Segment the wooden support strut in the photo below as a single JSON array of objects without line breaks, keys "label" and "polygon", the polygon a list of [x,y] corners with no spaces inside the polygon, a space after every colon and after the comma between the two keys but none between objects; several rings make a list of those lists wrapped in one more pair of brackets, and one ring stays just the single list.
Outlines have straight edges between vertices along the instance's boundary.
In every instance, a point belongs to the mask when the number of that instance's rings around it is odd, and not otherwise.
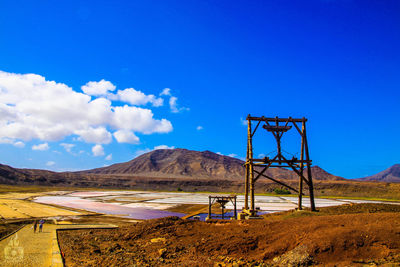
[{"label": "wooden support strut", "polygon": [[[310,204],[311,211],[316,211],[314,197],[313,185],[311,169],[311,163],[307,163],[308,181],[309,181],[308,186],[309,188]],[[304,128],[303,132],[304,136],[303,135],[304,140],[305,150],[306,159],[309,159],[309,155],[308,144],[306,135],[306,131],[305,122],[304,124]]]},{"label": "wooden support strut", "polygon": [[277,122],[275,121],[282,122],[287,122],[285,121],[294,122],[303,122],[303,119],[305,119],[305,122],[308,120],[304,118],[299,119],[287,118],[275,118],[257,117],[253,117],[249,115],[248,115],[246,119],[248,120],[255,121],[273,122]]},{"label": "wooden support strut", "polygon": [[253,171],[258,174],[259,174],[264,177],[284,186],[292,190],[297,193],[299,193],[299,191],[288,185],[283,182],[282,182],[271,177],[264,174],[261,174],[257,171]]},{"label": "wooden support strut", "polygon": [[301,152],[300,161],[301,159],[300,168],[300,172],[299,187],[298,202],[298,209],[301,210],[302,210],[302,201],[303,183],[303,172],[304,166],[303,162],[304,156],[304,144],[305,146],[304,137],[304,127],[305,123],[303,120],[302,124],[302,128],[301,132],[300,130],[295,122],[293,123],[299,132],[301,136]]},{"label": "wooden support strut", "polygon": [[[272,164],[272,162],[271,162],[266,166],[265,166],[263,170],[260,172],[254,171],[258,174],[257,176],[254,180],[255,183],[259,178]],[[274,158],[275,159],[277,156]]]}]

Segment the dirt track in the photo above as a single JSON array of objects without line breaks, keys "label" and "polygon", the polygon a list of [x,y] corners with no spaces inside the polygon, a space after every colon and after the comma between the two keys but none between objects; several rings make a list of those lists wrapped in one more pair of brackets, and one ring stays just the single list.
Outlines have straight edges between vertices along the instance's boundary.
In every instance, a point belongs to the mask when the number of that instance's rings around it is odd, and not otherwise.
[{"label": "dirt track", "polygon": [[348,205],[341,209],[336,208],[334,214],[362,212],[357,214],[323,215],[333,213],[326,209],[316,216],[310,216],[306,213],[296,213],[273,216],[265,220],[218,222],[208,223],[182,220],[174,217],[148,221],[127,226],[112,230],[68,231],[59,234],[61,248],[65,255],[67,266],[95,266],[99,264],[106,266],[128,266],[134,264],[156,266],[178,265],[189,266],[213,266],[217,263],[247,265],[285,264],[290,263],[307,265],[312,263],[324,266],[335,266],[362,265],[368,263],[390,263],[400,264],[400,208],[389,205],[364,204],[362,205]]}]

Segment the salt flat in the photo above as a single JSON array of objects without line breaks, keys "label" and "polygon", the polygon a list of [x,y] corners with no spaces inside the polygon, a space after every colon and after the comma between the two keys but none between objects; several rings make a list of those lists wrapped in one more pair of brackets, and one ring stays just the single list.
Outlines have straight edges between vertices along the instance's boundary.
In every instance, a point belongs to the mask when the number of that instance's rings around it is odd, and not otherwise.
[{"label": "salt flat", "polygon": [[[62,191],[44,192],[33,194],[27,193],[21,194],[13,193],[0,195],[0,216],[5,219],[62,216],[71,216],[84,214],[86,212],[79,212],[82,210],[104,214],[127,217],[135,219],[142,219],[162,217],[175,215],[180,216],[185,215],[167,211],[182,204],[197,205],[208,205],[209,201],[209,195],[223,195],[227,196],[230,194],[198,193],[176,192],[123,191],[114,190],[116,191],[82,191],[78,192],[70,191]],[[268,213],[296,209],[298,200],[297,196],[269,196],[255,195],[256,208],[263,212]],[[341,205],[349,203],[387,203],[389,202],[350,199],[329,199],[315,198],[316,207],[324,207]],[[244,195],[237,195],[237,208],[239,212],[244,206]],[[303,206],[310,207],[309,198],[303,197]],[[226,205],[226,209],[233,209],[233,204],[229,201]],[[61,207],[66,207],[81,210],[75,211],[68,210]],[[58,207],[50,206],[48,204],[59,206]],[[399,204],[394,201],[393,204]],[[34,201],[30,201],[33,197]]]}]

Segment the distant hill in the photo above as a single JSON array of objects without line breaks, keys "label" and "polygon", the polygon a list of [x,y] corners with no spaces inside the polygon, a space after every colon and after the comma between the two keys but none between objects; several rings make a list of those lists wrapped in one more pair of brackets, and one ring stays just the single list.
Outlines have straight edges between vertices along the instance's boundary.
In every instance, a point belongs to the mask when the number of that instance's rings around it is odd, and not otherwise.
[{"label": "distant hill", "polygon": [[[244,181],[245,172],[244,161],[239,159],[214,153],[210,151],[205,151],[201,152],[184,149],[162,149],[152,151],[142,155],[127,162],[115,164],[110,166],[83,171],[75,172],[54,172],[45,170],[31,169],[19,169],[0,164],[0,184],[15,184],[20,185],[29,184],[52,185],[66,185],[73,186],[77,184],[81,184],[81,178],[84,177],[88,178],[88,184],[94,184],[101,187],[103,182],[108,182],[103,178],[107,176],[119,177],[124,176],[124,184],[130,179],[127,177],[156,178],[187,179],[196,180],[227,180]],[[297,176],[293,171],[284,169],[272,168],[266,171],[266,175],[283,180],[298,180]],[[312,166],[313,180],[330,181],[346,180],[345,179],[331,174],[316,166]],[[118,182],[115,181],[112,185],[118,187]]]},{"label": "distant hill", "polygon": [[395,164],[387,169],[374,175],[362,178],[357,179],[357,180],[364,181],[372,181],[389,182],[393,183],[394,182],[399,183],[400,181],[400,164]]},{"label": "distant hill", "polygon": [[312,166],[311,169],[313,180],[330,181],[341,181],[346,180],[345,178],[331,174],[324,170],[318,166]]},{"label": "distant hill", "polygon": [[[45,170],[29,169],[19,169],[0,164],[0,184],[27,186],[33,185],[62,187],[131,189],[138,190],[162,190],[171,191],[180,190],[193,192],[198,191],[221,192],[244,192],[244,179],[245,171],[242,160],[206,151],[201,152],[184,149],[168,149],[151,151],[127,162],[116,164],[106,167],[77,172],[54,172]],[[315,188],[316,196],[336,196],[373,197],[400,199],[400,183],[388,185],[384,182],[400,182],[399,165],[396,165],[376,175],[358,180],[348,180],[329,173],[317,166],[311,167]],[[283,181],[294,188],[298,188],[298,177],[292,170],[273,168],[268,170],[265,174]],[[270,193],[281,186],[267,179],[258,179],[255,191],[259,193]]]},{"label": "distant hill", "polygon": [[0,184],[21,185],[31,185],[35,184],[46,185],[53,185],[65,182],[64,174],[45,170],[29,169],[19,169],[6,165],[0,164]]},{"label": "distant hill", "polygon": [[201,152],[184,149],[162,149],[149,152],[138,157],[128,162],[115,164],[107,167],[100,168],[79,172],[90,174],[118,174],[135,175],[155,177],[166,177],[177,178],[186,177],[207,178],[211,177],[218,178],[225,178],[236,179],[243,178],[244,172],[243,164],[244,162],[238,159],[221,155],[208,151]]},{"label": "distant hill", "polygon": [[[197,178],[236,179],[243,180],[245,174],[244,161],[231,157],[217,154],[210,151],[205,151],[201,152],[184,149],[163,149],[152,151],[142,155],[128,162],[116,164],[106,167],[79,172],[87,174],[115,174],[136,175],[154,177],[162,177],[177,178],[188,177]],[[283,169],[271,168],[265,174],[281,179],[290,180],[298,179],[296,174],[292,171]],[[320,180],[344,180],[344,178],[333,175],[314,165],[312,168],[313,179]]]}]

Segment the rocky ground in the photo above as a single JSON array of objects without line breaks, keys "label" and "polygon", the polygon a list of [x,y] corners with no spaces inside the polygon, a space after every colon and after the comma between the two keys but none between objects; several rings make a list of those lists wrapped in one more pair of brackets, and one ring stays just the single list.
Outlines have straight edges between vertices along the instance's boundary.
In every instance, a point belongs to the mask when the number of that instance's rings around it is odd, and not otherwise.
[{"label": "rocky ground", "polygon": [[313,264],[323,266],[362,266],[366,264],[391,264],[395,266],[400,264],[400,206],[380,204],[353,204],[336,207],[324,208],[316,213],[305,211],[294,211],[266,216],[264,219],[247,221],[223,221],[201,222],[180,219],[173,217],[122,225],[119,229],[109,230],[86,230],[64,231],[59,233],[60,246],[65,258],[67,266],[148,266],[266,266],[274,265],[283,266],[305,266]]}]

